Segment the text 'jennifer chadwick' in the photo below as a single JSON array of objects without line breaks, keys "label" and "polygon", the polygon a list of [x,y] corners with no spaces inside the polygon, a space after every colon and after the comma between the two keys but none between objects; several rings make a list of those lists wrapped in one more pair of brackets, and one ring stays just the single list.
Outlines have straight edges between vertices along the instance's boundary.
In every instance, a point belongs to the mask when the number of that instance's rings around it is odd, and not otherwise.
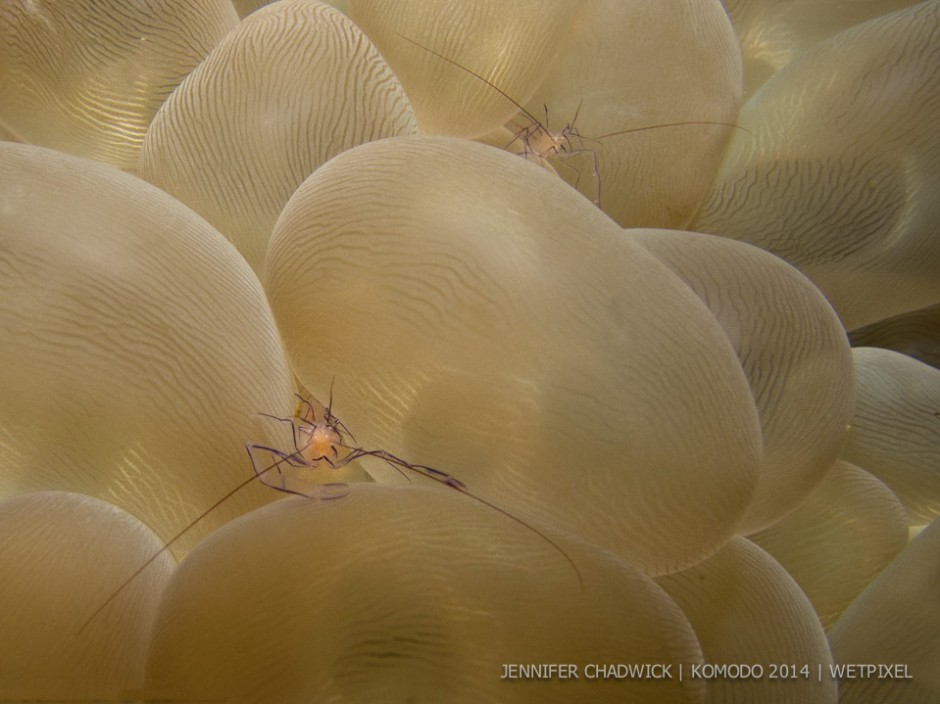
[{"label": "text 'jennifer chadwick'", "polygon": [[672,679],[672,664],[651,663],[635,664],[586,664],[579,670],[579,665],[550,663],[534,664],[504,664],[501,679],[511,680],[516,679],[594,679]]}]

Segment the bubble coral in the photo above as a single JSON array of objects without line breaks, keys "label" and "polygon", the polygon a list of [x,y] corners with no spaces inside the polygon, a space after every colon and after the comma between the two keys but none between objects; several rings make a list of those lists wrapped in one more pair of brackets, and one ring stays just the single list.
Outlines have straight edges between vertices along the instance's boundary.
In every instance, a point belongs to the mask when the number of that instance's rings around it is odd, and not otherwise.
[{"label": "bubble coral", "polygon": [[940,36],[940,2],[923,2],[850,28],[810,48],[773,76],[742,108],[738,121],[749,133],[735,132],[709,198],[691,225],[693,229],[751,242],[780,256],[808,275],[832,302],[847,329],[936,303],[940,296],[940,246],[934,234],[938,214],[937,178],[940,168],[940,55],[935,49]]},{"label": "bubble coral", "polygon": [[283,0],[253,12],[227,36],[165,102],[149,127],[140,158],[140,175],[196,210],[230,239],[253,267],[260,268],[272,224],[293,190],[321,163],[350,147],[372,139],[414,133],[416,125],[406,94],[378,51],[352,22],[334,8],[309,0]]},{"label": "bubble coral", "polygon": [[936,368],[940,368],[940,304],[885,319],[851,331],[850,336],[853,346],[862,347],[876,347],[894,350],[919,360]]},{"label": "bubble coral", "polygon": [[[807,598],[787,572],[765,552],[744,538],[736,538],[715,555],[688,570],[657,579],[658,583],[675,599],[689,619],[701,644],[706,663],[718,665],[762,665],[759,675],[709,679],[707,702],[768,702],[796,700],[803,702],[837,702],[836,682],[828,678],[821,681],[816,674],[792,676],[789,667],[799,664],[826,667],[832,661],[825,635]],[[783,677],[774,667],[786,667]]]},{"label": "bubble coral", "polygon": [[913,0],[853,0],[849,2],[842,0],[724,0],[724,5],[735,28],[740,42],[745,72],[745,92],[749,97],[772,75],[815,44],[847,28],[915,3]]},{"label": "bubble coral", "polygon": [[[142,518],[165,539],[235,483],[245,466],[244,444],[248,438],[284,442],[253,416],[260,408],[290,415],[292,386],[275,326],[259,283],[235,249],[216,231],[182,204],[142,180],[103,164],[28,145],[0,143],[0,323],[5,335],[0,356],[0,454],[4,469],[0,482],[2,493],[49,489],[79,491],[110,500]],[[217,524],[268,499],[265,491],[241,496],[206,523]]]},{"label": "bubble coral", "polygon": [[853,352],[857,376],[858,398],[856,411],[848,441],[842,455],[844,459],[865,469],[883,481],[901,500],[910,516],[913,525],[928,523],[940,515],[940,415],[940,370],[896,352],[874,348],[855,348]]},{"label": "bubble coral", "polygon": [[841,617],[828,634],[835,661],[842,663],[877,663],[902,666],[901,676],[849,679],[840,685],[840,701],[844,704],[877,704],[900,701],[922,704],[936,701],[940,692],[940,677],[936,665],[936,655],[939,648],[940,619],[936,607],[936,591],[940,573],[940,521],[934,521],[912,541]]},{"label": "bubble coral", "polygon": [[[303,183],[278,219],[266,262],[265,285],[294,370],[304,385],[321,395],[332,377],[351,380],[342,386],[342,415],[369,444],[447,470],[478,490],[532,508],[562,525],[574,527],[654,573],[696,562],[728,538],[752,496],[761,440],[750,389],[724,333],[694,294],[593,206],[543,170],[499,150],[447,137],[402,137],[362,145],[331,160]],[[711,516],[706,528],[681,520],[697,510]],[[694,497],[684,490],[694,475],[703,487]],[[680,444],[663,441],[669,435],[684,438]],[[694,387],[696,404],[686,403]]]},{"label": "bubble coral", "polygon": [[[895,657],[912,663],[926,699],[934,685],[919,663],[936,649],[916,626],[932,618],[921,573],[894,565],[845,608],[900,545],[904,525],[895,491],[918,523],[933,515],[930,482],[904,484],[883,470],[911,449],[931,457],[936,444],[914,438],[937,413],[927,373],[923,397],[885,384],[911,366],[856,352],[857,383],[840,321],[806,277],[748,241],[788,258],[830,296],[849,328],[936,302],[936,250],[924,235],[933,216],[936,2],[924,2],[850,28],[855,16],[896,6],[860,0],[839,21],[792,38],[792,57],[738,113],[742,62],[731,25],[717,2],[582,2],[532,18],[534,3],[474,3],[434,14],[416,4],[351,3],[367,33],[314,0],[283,0],[249,14],[176,89],[152,123],[140,165],[147,176],[209,218],[223,234],[169,195],[126,173],[30,145],[0,144],[0,364],[0,448],[4,494],[54,488],[95,494],[130,509],[165,539],[251,473],[245,442],[292,448],[288,422],[253,416],[261,411],[289,419],[293,406],[285,346],[300,384],[332,404],[362,444],[437,466],[533,529],[448,488],[424,488],[377,461],[367,468],[384,486],[357,484],[335,501],[284,500],[244,515],[195,547],[169,584],[135,580],[78,635],[72,625],[95,612],[155,546],[151,536],[78,576],[76,607],[35,631],[61,641],[63,671],[92,652],[125,654],[128,676],[108,688],[135,687],[149,640],[148,678],[136,692],[98,692],[104,658],[74,683],[91,697],[212,696],[277,701],[297,696],[376,701],[387,692],[459,701],[762,700],[835,698],[834,682],[683,682],[500,682],[503,659],[699,663],[711,660],[833,662],[817,615],[830,624],[834,659]],[[442,57],[452,49],[542,117],[546,102],[554,129],[578,113],[573,158],[552,163],[587,199],[547,171],[493,148],[415,133],[417,121],[392,65],[425,115],[453,91],[455,120],[499,123],[515,107]],[[42,565],[50,590],[75,584],[73,566],[94,544],[69,552],[70,526],[80,539],[89,523],[51,518],[53,501],[21,495],[30,540],[0,540],[0,547],[39,545],[42,551],[16,554],[16,565]],[[256,486],[173,549],[185,554],[209,529],[271,498]],[[0,696],[27,696],[30,682],[8,650],[0,661]],[[695,119],[739,124],[673,127],[590,141],[624,128]],[[90,51],[71,63],[84,75],[109,75],[108,51]],[[893,564],[929,564],[930,527]],[[590,204],[595,180],[619,222],[657,229],[623,229]],[[165,593],[154,637],[133,630]],[[28,570],[14,566],[0,578],[0,592],[13,593]],[[142,530],[126,516],[111,521],[117,542]],[[2,107],[0,135],[15,140],[11,108]],[[123,516],[90,498],[80,514]],[[662,229],[686,226],[705,198],[695,223],[716,236]],[[886,482],[832,462],[840,452]],[[23,43],[16,30],[1,35],[3,57]],[[68,2],[85,13],[72,29],[94,24],[93,6]],[[0,100],[29,101],[22,82]],[[828,558],[819,536],[830,536],[840,559]],[[902,576],[921,590],[906,602]],[[864,688],[842,682],[844,699]],[[729,134],[733,148],[717,172]],[[76,143],[65,126],[58,144]]]},{"label": "bubble coral", "polygon": [[146,130],[156,111],[177,86],[237,22],[237,16],[228,0],[199,0],[183,3],[162,0],[140,3],[123,0],[84,0],[80,2],[29,1],[0,3],[0,135],[102,161],[122,168],[135,169]]},{"label": "bubble coral", "polygon": [[830,627],[846,608],[908,543],[908,515],[894,493],[869,473],[841,460],[828,473],[814,491],[795,511],[766,530],[750,535],[750,539],[773,556],[797,582],[811,601],[824,627]]},{"label": "bubble coral", "polygon": [[233,702],[282,700],[286,696],[318,701],[573,702],[702,702],[703,682],[635,680],[502,681],[503,663],[568,663],[578,665],[613,662],[702,662],[698,642],[681,610],[653,581],[625,563],[587,546],[564,542],[581,567],[586,585],[581,593],[568,564],[538,538],[462,495],[423,488],[356,484],[342,500],[315,503],[287,498],[230,523],[195,550],[180,568],[162,603],[148,665],[148,695],[223,698]]},{"label": "bubble coral", "polygon": [[110,698],[118,691],[139,688],[143,682],[144,660],[157,607],[154,597],[166,584],[175,565],[168,554],[150,566],[102,618],[78,636],[82,621],[113,589],[112,574],[133,569],[162,544],[155,534],[133,517],[109,503],[85,495],[62,492],[21,493],[0,502],[0,595],[7,606],[0,614],[0,665],[0,692],[4,698],[60,700]]},{"label": "bubble coral", "polygon": [[697,294],[725,332],[747,377],[761,421],[762,453],[757,490],[738,529],[745,534],[773,524],[792,511],[816,486],[835,461],[846,439],[846,431],[854,410],[852,358],[839,320],[816,288],[796,270],[764,251],[726,239],[696,233],[655,230],[628,230],[624,233],[638,240]]}]

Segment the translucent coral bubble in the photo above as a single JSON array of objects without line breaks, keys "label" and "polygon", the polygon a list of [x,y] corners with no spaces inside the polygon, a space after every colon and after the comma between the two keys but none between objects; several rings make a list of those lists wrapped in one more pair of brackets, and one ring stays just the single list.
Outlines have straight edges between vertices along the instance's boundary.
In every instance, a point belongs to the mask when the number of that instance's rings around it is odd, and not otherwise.
[{"label": "translucent coral bubble", "polygon": [[761,420],[763,435],[763,454],[757,491],[739,530],[745,533],[765,527],[786,515],[813,490],[841,452],[854,410],[855,390],[851,352],[838,317],[816,287],[791,266],[758,248],[698,233],[655,230],[626,230],[623,234],[639,242],[681,278],[699,296],[725,331],[749,380]]},{"label": "translucent coral bubble", "polygon": [[857,379],[857,408],[848,442],[842,454],[844,459],[867,470],[884,482],[901,499],[914,525],[930,522],[940,514],[940,394],[940,370],[896,352],[874,348],[857,348],[853,350]]},{"label": "translucent coral bubble", "polygon": [[[555,160],[559,175],[578,187],[590,200],[599,200],[605,212],[624,227],[684,228],[706,196],[733,128],[727,125],[674,125],[690,121],[734,123],[741,99],[741,64],[737,40],[719,0],[650,3],[643,0],[587,0],[568,18],[569,28],[535,95],[525,103],[529,113],[541,119],[546,105],[553,129],[572,123],[576,132],[566,147],[576,155]],[[621,134],[614,133],[658,125],[673,126]]]},{"label": "translucent coral bubble", "polygon": [[415,133],[416,125],[407,97],[382,56],[356,26],[337,10],[313,0],[283,0],[252,13],[216,47],[203,63],[179,87],[160,110],[147,133],[139,164],[143,177],[188,204],[226,235],[254,268],[260,269],[271,227],[291,192],[321,163],[350,147],[376,138]]},{"label": "translucent coral bubble", "polygon": [[[278,0],[231,0],[240,17],[244,18],[255,11],[267,5],[271,4]],[[326,4],[330,5],[347,15],[346,8],[347,3],[346,0],[324,0]]]},{"label": "translucent coral bubble", "polygon": [[232,4],[240,17],[243,18],[266,5],[270,4],[270,0],[232,0]]},{"label": "translucent coral bubble", "polygon": [[[253,415],[261,411],[290,415],[292,386],[277,331],[259,282],[231,244],[190,210],[148,183],[107,166],[33,146],[0,143],[0,327],[5,332],[0,357],[0,488],[4,495],[23,490],[56,489],[78,491],[108,499],[140,517],[166,538],[252,471],[243,446],[248,442],[288,443],[290,439]],[[268,494],[259,490],[234,499],[206,522],[205,529],[264,501]]]},{"label": "translucent coral bubble", "polygon": [[846,611],[829,633],[833,657],[839,664],[877,663],[889,666],[892,674],[862,678],[846,678],[840,684],[840,703],[845,704],[884,704],[901,701],[913,704],[926,704],[940,700],[940,671],[937,667],[937,654],[940,649],[940,613],[937,602],[937,585],[940,580],[940,521],[934,521],[916,537]]},{"label": "translucent coral bubble", "polygon": [[940,181],[940,53],[936,52],[940,3],[924,2],[843,31],[802,54],[763,86],[743,107],[738,122],[752,134],[736,132],[709,198],[691,228],[753,243],[778,255],[808,274],[830,300],[848,329],[935,303],[940,297],[940,240],[934,235],[940,207],[936,194]]},{"label": "translucent coral bubble", "polygon": [[879,321],[851,331],[850,336],[853,346],[864,347],[877,347],[896,351],[919,360],[936,368],[940,368],[940,304]]},{"label": "translucent coral bubble", "polygon": [[536,165],[483,145],[451,138],[417,137],[385,140],[351,150],[320,168],[299,188],[278,220],[268,255],[265,284],[294,369],[303,384],[322,398],[335,376],[334,408],[362,443],[450,473],[488,498],[529,510],[612,549],[652,572],[675,569],[703,558],[728,539],[752,496],[760,450],[760,430],[750,388],[728,339],[710,312],[688,287],[586,200]]},{"label": "translucent coral bubble", "polygon": [[111,504],[84,495],[56,492],[20,494],[0,502],[0,597],[7,606],[0,613],[0,691],[3,697],[24,701],[87,698],[111,699],[117,691],[140,688],[143,678],[146,652],[157,607],[153,595],[161,591],[175,566],[168,554],[150,566],[101,619],[81,630],[84,622],[122,576],[159,548],[161,542],[143,524]]},{"label": "translucent coral bubble", "polygon": [[744,61],[746,94],[751,95],[772,75],[804,51],[820,41],[840,31],[883,14],[914,4],[912,0],[780,0],[723,0],[740,41]]},{"label": "translucent coral bubble", "polygon": [[811,600],[825,628],[831,626],[851,602],[907,544],[908,536],[907,514],[898,499],[885,485],[870,474],[848,463],[839,461],[816,489],[793,513],[765,531],[750,535],[750,539],[766,550],[787,569]]},{"label": "translucent coral bubble", "polygon": [[352,0],[349,14],[377,45],[400,78],[413,104],[422,133],[472,138],[493,130],[511,118],[531,95],[543,78],[545,65],[556,55],[559,43],[573,16],[578,16],[580,3],[569,0],[516,0],[500,3],[479,0],[455,2],[451,0],[412,0],[390,3]]},{"label": "translucent coral bubble", "polygon": [[[838,699],[837,683],[827,675],[832,660],[824,632],[809,601],[787,572],[765,552],[746,539],[736,538],[718,553],[695,567],[656,580],[686,613],[701,644],[706,664],[731,666],[732,676],[710,678],[708,682],[708,702],[766,702],[789,701],[835,703]],[[819,678],[819,668],[826,670],[827,677]],[[694,677],[694,671],[688,670],[685,676]],[[755,674],[754,666],[762,667]]]},{"label": "translucent coral bubble", "polygon": [[22,141],[100,160],[122,168],[136,168],[143,137],[154,114],[173,90],[239,20],[228,0],[200,0],[182,3],[165,0],[144,3],[125,0],[96,0],[92,2],[56,2],[42,0],[26,2],[5,2],[0,5],[0,133],[7,131]]},{"label": "translucent coral bubble", "polygon": [[[557,536],[581,568],[585,582],[581,592],[568,564],[544,541],[499,514],[454,491],[358,484],[343,498],[323,503],[291,499],[277,502],[226,526],[189,555],[164,598],[148,667],[148,696],[181,694],[232,701],[326,701],[569,702],[685,702],[702,700],[702,683],[646,679],[586,679],[584,667],[591,663],[702,662],[698,644],[682,612],[651,579],[611,556]],[[579,679],[501,679],[506,663],[564,663],[574,667]]]}]

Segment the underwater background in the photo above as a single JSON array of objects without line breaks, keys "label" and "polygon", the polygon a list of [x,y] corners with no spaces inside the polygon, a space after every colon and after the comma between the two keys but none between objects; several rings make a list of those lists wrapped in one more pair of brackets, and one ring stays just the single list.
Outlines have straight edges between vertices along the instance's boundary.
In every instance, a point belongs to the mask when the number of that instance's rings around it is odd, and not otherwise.
[{"label": "underwater background", "polygon": [[9,607],[0,614],[0,700],[307,702],[933,702],[940,699],[940,606],[940,370],[940,1],[864,0],[405,0],[234,2],[227,0],[0,0],[0,506],[0,591]]}]

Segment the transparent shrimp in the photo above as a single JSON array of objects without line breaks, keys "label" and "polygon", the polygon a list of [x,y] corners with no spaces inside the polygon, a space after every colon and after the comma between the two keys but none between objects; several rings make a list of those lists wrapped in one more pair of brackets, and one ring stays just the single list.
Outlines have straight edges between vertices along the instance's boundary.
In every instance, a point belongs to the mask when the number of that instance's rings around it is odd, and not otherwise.
[{"label": "transparent shrimp", "polygon": [[[374,457],[384,461],[402,473],[408,470],[451,488],[486,506],[531,531],[561,554],[573,569],[583,590],[583,578],[577,566],[565,550],[545,534],[524,520],[493,503],[469,491],[464,483],[453,476],[431,466],[409,462],[385,450],[377,449],[367,449],[348,444],[345,440],[345,434],[355,441],[353,435],[332,412],[332,387],[329,402],[319,419],[312,404],[298,395],[299,407],[291,419],[262,414],[277,421],[291,424],[294,447],[294,452],[285,452],[276,448],[254,444],[247,446],[255,471],[265,484],[280,491],[309,495],[289,487],[283,483],[276,484],[262,478],[274,468],[280,476],[282,466],[301,467],[314,467],[323,461],[331,468],[338,469],[351,462],[367,457]],[[276,460],[273,464],[259,472],[254,454],[259,451],[271,454]]]},{"label": "transparent shrimp", "polygon": [[516,107],[528,122],[524,124],[513,123],[516,131],[504,148],[508,150],[518,143],[522,150],[515,153],[526,158],[534,158],[540,162],[554,158],[564,159],[578,155],[585,155],[591,158],[595,190],[594,205],[601,208],[601,184],[598,151],[585,147],[585,141],[599,143],[605,139],[616,136],[653,130],[683,126],[720,126],[749,131],[737,124],[718,121],[679,121],[624,129],[592,137],[583,136],[575,125],[583,103],[579,103],[571,120],[560,131],[549,128],[548,107],[544,104],[545,117],[544,122],[539,120],[519,102],[496,84],[482,75],[444,55],[398,32],[401,38],[422,50],[435,56],[487,85]]},{"label": "transparent shrimp", "polygon": [[[354,436],[331,411],[332,393],[331,387],[330,402],[319,417],[310,401],[298,395],[298,404],[291,419],[264,413],[258,415],[280,422],[290,424],[293,440],[293,452],[287,452],[270,446],[253,443],[245,445],[255,473],[222,496],[173,537],[122,582],[100,606],[92,613],[79,630],[83,631],[148,567],[212,512],[237,493],[255,481],[260,481],[267,486],[281,492],[322,500],[340,499],[348,493],[348,485],[341,483],[316,484],[303,489],[286,482],[287,468],[318,468],[323,462],[328,468],[337,469],[364,457],[377,457],[402,472],[408,470],[449,487],[494,510],[535,534],[560,553],[573,569],[583,592],[584,587],[583,578],[575,562],[562,547],[534,526],[497,505],[470,492],[464,484],[454,477],[430,466],[408,462],[384,450],[370,450],[348,444],[345,439],[347,435],[355,442]],[[259,469],[258,456],[261,452],[275,459],[272,463]]]}]

